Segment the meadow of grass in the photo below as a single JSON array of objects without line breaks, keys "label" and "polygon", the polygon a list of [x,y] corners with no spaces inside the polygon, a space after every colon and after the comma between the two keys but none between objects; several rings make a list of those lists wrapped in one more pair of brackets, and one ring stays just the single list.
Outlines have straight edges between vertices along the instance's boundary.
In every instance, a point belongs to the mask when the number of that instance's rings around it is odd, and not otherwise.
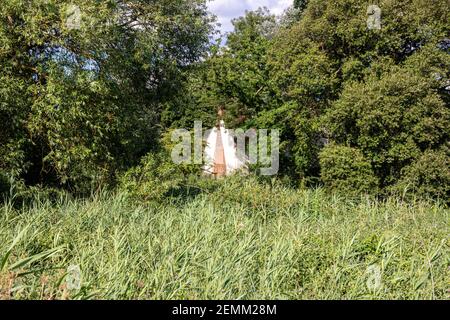
[{"label": "meadow of grass", "polygon": [[[295,190],[286,187],[255,183],[252,179],[241,182],[224,180],[215,191],[201,193],[188,199],[173,198],[165,203],[143,203],[129,198],[125,192],[101,193],[85,199],[60,198],[52,201],[38,197],[23,207],[7,200],[0,208],[0,299],[449,299],[449,290],[448,210],[438,203],[415,201],[405,202],[398,198],[379,200],[363,197],[355,199],[329,195],[322,190]],[[71,264],[81,268],[81,289],[67,288],[66,271]],[[379,270],[379,282],[373,280],[373,270]]]}]

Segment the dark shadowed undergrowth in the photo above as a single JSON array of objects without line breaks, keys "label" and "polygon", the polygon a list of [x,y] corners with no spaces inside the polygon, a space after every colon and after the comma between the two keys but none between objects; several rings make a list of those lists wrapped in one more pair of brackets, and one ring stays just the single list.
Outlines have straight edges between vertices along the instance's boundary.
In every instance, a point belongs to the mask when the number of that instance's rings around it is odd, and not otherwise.
[{"label": "dark shadowed undergrowth", "polygon": [[[0,299],[202,299],[448,299],[449,260],[448,241],[448,210],[438,203],[415,201],[405,202],[398,198],[390,198],[380,201],[362,197],[354,199],[330,195],[321,190],[298,190],[258,183],[251,179],[239,182],[232,179],[218,184],[214,191],[201,193],[186,201],[173,201],[143,204],[132,199],[124,192],[98,194],[88,199],[74,199],[63,197],[56,201],[37,199],[20,209],[8,201],[0,207]],[[81,269],[81,289],[67,288],[67,268],[73,264]],[[374,268],[380,272],[379,283],[371,279]]]}]

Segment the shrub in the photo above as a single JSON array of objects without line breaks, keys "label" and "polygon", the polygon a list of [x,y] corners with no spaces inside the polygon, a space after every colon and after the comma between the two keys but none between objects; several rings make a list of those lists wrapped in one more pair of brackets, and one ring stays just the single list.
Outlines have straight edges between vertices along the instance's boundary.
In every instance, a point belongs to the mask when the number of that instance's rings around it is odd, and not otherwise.
[{"label": "shrub", "polygon": [[450,198],[450,158],[447,152],[443,150],[428,150],[416,161],[402,170],[402,177],[398,184],[392,190],[403,192],[410,192],[421,197],[425,197],[440,198],[445,200]]},{"label": "shrub", "polygon": [[341,146],[332,144],[325,147],[319,155],[321,167],[321,177],[322,181],[327,188],[334,191],[340,191],[353,194],[360,192],[372,193],[377,190],[378,181],[374,174],[370,163],[364,157],[360,150],[345,146]]},{"label": "shrub", "polygon": [[165,153],[150,153],[141,159],[140,165],[139,165],[128,170],[120,179],[120,187],[128,192],[130,196],[138,198],[145,201],[154,200],[161,200],[170,190],[179,188],[183,179],[182,174],[177,166],[170,161],[170,157]]}]

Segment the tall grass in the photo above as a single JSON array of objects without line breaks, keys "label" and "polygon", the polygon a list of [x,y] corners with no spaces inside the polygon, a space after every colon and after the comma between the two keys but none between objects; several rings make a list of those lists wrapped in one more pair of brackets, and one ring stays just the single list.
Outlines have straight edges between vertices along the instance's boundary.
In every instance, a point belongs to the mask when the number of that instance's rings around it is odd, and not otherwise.
[{"label": "tall grass", "polygon": [[[185,202],[175,200],[165,204],[145,204],[131,201],[125,193],[102,194],[83,200],[63,198],[53,202],[41,198],[18,210],[9,202],[0,206],[0,299],[305,299],[449,299],[448,211],[438,204],[421,202],[407,203],[395,198],[378,201],[369,198],[347,199],[325,194],[322,190],[295,190],[250,182],[225,181],[215,192],[201,194]],[[66,286],[67,269],[71,264],[81,268],[81,289],[71,289]],[[380,270],[379,286],[369,286],[371,265]]]}]

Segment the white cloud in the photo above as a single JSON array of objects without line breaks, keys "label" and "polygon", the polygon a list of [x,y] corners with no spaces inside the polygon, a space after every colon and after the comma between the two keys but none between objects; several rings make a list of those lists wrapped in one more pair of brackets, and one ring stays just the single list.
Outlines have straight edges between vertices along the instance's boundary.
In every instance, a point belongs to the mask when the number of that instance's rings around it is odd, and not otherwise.
[{"label": "white cloud", "polygon": [[213,0],[208,3],[208,7],[211,12],[218,16],[218,22],[222,25],[220,29],[223,32],[228,32],[233,30],[233,25],[232,27],[231,20],[244,15],[246,10],[255,10],[260,7],[267,7],[271,13],[278,15],[280,14],[293,3],[293,0]]},{"label": "white cloud", "polygon": [[293,4],[293,0],[245,0],[247,3],[251,8],[251,10],[255,10],[259,7],[267,7],[271,12],[272,13],[278,15],[282,13],[288,7]]}]

